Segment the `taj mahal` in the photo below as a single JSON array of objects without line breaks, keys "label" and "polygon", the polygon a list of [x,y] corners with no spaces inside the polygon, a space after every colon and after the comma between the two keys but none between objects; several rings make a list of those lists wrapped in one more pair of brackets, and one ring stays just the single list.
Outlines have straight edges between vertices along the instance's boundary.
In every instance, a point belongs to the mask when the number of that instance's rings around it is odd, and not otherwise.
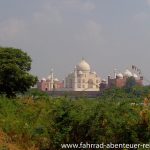
[{"label": "taj mahal", "polygon": [[73,91],[99,91],[99,85],[101,81],[100,77],[99,77],[95,71],[91,71],[91,68],[89,64],[83,59],[82,59],[80,63],[75,66],[73,73],[68,74],[68,75],[65,79],[65,86],[64,86],[66,90]]},{"label": "taj mahal", "polygon": [[51,73],[47,78],[42,78],[42,79],[38,84],[38,88],[42,90],[43,91],[51,91],[55,90],[60,91],[99,91],[99,84],[101,83],[101,79],[97,74],[95,71],[92,71],[90,66],[86,61],[86,60],[82,58],[82,60],[77,64],[73,70],[74,71],[66,76],[64,81],[59,81],[55,76],[52,70]]}]

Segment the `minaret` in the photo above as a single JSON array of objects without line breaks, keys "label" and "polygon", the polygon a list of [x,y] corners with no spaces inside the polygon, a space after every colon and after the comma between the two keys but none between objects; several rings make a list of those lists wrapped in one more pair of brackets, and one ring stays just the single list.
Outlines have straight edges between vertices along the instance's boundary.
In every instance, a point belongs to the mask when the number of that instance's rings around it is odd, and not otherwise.
[{"label": "minaret", "polygon": [[52,90],[51,89],[51,84],[50,86],[51,82],[52,81],[48,81],[48,91]]},{"label": "minaret", "polygon": [[51,76],[48,76],[48,89],[46,90],[51,91]]},{"label": "minaret", "polygon": [[54,76],[53,69],[51,69],[51,80],[50,85],[50,89],[53,90],[54,86]]},{"label": "minaret", "polygon": [[76,91],[77,87],[77,67],[75,65],[74,72],[74,91]]},{"label": "minaret", "polygon": [[115,79],[117,74],[116,73],[117,69],[115,67],[114,71],[114,75]]}]

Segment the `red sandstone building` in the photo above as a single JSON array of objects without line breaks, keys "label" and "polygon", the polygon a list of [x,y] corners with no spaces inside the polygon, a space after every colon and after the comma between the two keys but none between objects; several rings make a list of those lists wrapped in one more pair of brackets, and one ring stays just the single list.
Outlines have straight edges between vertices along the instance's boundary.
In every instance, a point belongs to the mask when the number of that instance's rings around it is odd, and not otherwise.
[{"label": "red sandstone building", "polygon": [[41,81],[39,81],[37,85],[38,89],[40,89],[42,91],[53,91],[62,89],[64,86],[64,82],[59,81],[57,78],[54,78],[53,71],[54,70],[52,70],[50,75],[46,78],[42,78]]},{"label": "red sandstone building", "polygon": [[121,88],[125,86],[128,78],[131,77],[133,77],[135,80],[137,85],[138,85],[142,86],[143,84],[143,77],[134,73],[130,72],[132,71],[126,70],[123,74],[121,73],[115,74],[115,77],[111,78],[112,77],[108,76],[108,82],[107,84],[106,80],[102,80],[101,84],[100,85],[100,91],[102,91],[108,88],[112,88],[114,87]]}]

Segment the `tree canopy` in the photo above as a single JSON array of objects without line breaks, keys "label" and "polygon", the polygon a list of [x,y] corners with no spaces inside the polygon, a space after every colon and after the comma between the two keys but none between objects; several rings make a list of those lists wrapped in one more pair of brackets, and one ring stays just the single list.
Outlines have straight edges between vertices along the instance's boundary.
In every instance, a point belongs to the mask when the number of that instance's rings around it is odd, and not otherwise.
[{"label": "tree canopy", "polygon": [[129,89],[135,86],[136,85],[136,81],[134,77],[131,77],[127,78],[127,79],[126,83],[125,88]]},{"label": "tree canopy", "polygon": [[30,56],[25,52],[20,49],[13,48],[9,47],[0,47],[0,94],[6,94],[7,97],[11,97],[16,96],[17,93],[23,93],[28,90],[31,86],[34,86],[37,81],[37,77],[34,76],[29,73],[29,72],[31,68],[31,64],[32,60]]}]

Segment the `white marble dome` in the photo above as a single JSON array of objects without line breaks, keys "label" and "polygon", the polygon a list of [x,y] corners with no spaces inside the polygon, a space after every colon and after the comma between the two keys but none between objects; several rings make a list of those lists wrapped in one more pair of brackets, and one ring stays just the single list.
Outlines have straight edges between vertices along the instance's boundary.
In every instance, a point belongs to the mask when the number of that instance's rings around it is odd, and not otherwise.
[{"label": "white marble dome", "polygon": [[133,76],[134,78],[138,78],[138,75],[134,73]]},{"label": "white marble dome", "polygon": [[124,73],[125,76],[127,77],[131,77],[132,75],[132,73],[127,69]]},{"label": "white marble dome", "polygon": [[60,81],[56,78],[53,80],[56,82]]},{"label": "white marble dome", "polygon": [[96,72],[94,71],[91,73],[96,75]]},{"label": "white marble dome", "polygon": [[102,79],[102,82],[106,82],[106,79]]},{"label": "white marble dome", "polygon": [[44,77],[40,80],[45,81],[46,81],[46,79]]},{"label": "white marble dome", "polygon": [[83,73],[80,69],[79,74],[80,75],[84,74]]},{"label": "white marble dome", "polygon": [[123,74],[122,73],[118,73],[117,76],[117,77],[122,79],[123,78]]},{"label": "white marble dome", "polygon": [[84,71],[82,72],[86,71],[90,71],[90,66],[83,58],[81,61],[77,66],[77,70],[80,71]]}]

